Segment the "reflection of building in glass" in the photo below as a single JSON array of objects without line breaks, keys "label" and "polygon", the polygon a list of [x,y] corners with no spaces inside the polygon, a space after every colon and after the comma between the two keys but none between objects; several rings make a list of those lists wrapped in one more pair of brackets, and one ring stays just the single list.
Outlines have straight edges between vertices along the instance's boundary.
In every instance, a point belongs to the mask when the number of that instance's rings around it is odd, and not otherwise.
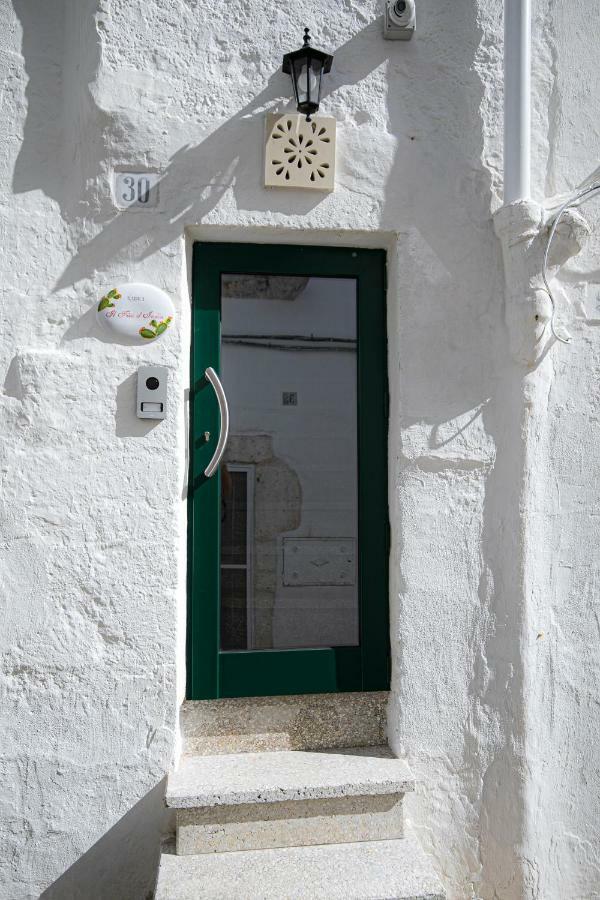
[{"label": "reflection of building in glass", "polygon": [[[352,279],[296,278],[276,276],[223,276],[222,323],[222,377],[231,410],[231,436],[224,460],[238,497],[246,490],[245,506],[239,502],[235,514],[241,521],[246,515],[248,541],[246,569],[233,570],[225,557],[232,552],[228,539],[234,524],[226,517],[223,524],[222,551],[222,649],[324,646],[358,643],[356,563],[352,552],[352,578],[341,572],[334,540],[344,539],[353,546],[357,536],[356,327],[355,283]],[[294,580],[284,580],[284,541],[292,537],[312,539]],[[247,523],[248,491],[252,492],[253,522]]]}]

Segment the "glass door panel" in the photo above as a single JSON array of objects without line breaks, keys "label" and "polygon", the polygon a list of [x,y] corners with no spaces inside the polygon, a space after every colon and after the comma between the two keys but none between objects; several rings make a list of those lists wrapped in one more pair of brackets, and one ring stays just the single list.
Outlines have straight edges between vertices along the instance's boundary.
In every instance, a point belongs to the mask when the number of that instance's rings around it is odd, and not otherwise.
[{"label": "glass door panel", "polygon": [[[225,274],[221,275],[221,378],[229,404],[230,422],[229,440],[221,466],[221,650],[262,650],[309,647],[356,646],[359,642],[357,571],[357,398],[356,279]],[[249,492],[252,496],[253,521],[247,515]],[[240,467],[252,467],[252,478],[242,474]]]}]

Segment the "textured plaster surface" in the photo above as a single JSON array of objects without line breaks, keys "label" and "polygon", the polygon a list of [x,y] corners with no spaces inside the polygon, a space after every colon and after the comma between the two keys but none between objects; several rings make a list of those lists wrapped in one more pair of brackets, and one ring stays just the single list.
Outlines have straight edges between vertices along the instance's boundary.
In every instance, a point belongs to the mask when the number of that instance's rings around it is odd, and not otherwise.
[{"label": "textured plaster surface", "polygon": [[160,873],[155,900],[229,900],[242,896],[260,900],[279,900],[283,897],[290,900],[444,900],[443,888],[415,839],[408,838],[402,840],[236,852],[225,854],[204,854],[181,857],[164,853],[161,858]]},{"label": "textured plaster surface", "polygon": [[300,751],[277,751],[273,752],[218,755],[207,757],[187,757],[169,778],[166,799],[168,806],[176,808],[189,808],[252,803],[266,803],[325,798],[400,793],[414,789],[414,780],[404,760],[376,756]]},{"label": "textured plaster surface", "polygon": [[[599,689],[597,388],[600,365],[598,208],[585,210],[594,230],[586,250],[560,270],[563,306],[574,339],[527,364],[515,351],[514,285],[506,291],[500,241],[491,222],[501,188],[502,10],[497,0],[461,0],[453,5],[419,0],[418,33],[408,44],[382,41],[380,2],[309,0],[300,4],[146,0],[17,0],[0,4],[0,60],[3,120],[0,142],[2,327],[0,608],[2,612],[0,835],[0,897],[14,900],[39,897],[144,898],[153,888],[162,821],[162,781],[177,752],[177,712],[184,678],[186,381],[189,340],[188,234],[204,238],[354,244],[388,248],[392,690],[388,727],[393,748],[407,757],[420,785],[408,804],[417,835],[432,852],[452,898],[590,898],[598,895]],[[599,106],[596,45],[600,8],[594,0],[570,4],[534,0],[534,194],[538,202],[574,187],[597,167]],[[279,72],[282,53],[295,47],[306,23],[335,58],[321,110],[337,119],[337,187],[331,195],[267,191],[261,186],[265,112],[289,109],[289,80]],[[175,300],[179,324],[152,347],[134,348],[112,344],[96,325],[94,307],[107,286],[123,280],[154,282]],[[134,373],[141,362],[168,365],[172,395],[168,418],[157,426],[134,419]],[[153,211],[116,211],[109,182],[114,168],[144,168],[161,173],[159,206]]]},{"label": "textured plaster surface", "polygon": [[404,829],[402,795],[345,796],[318,800],[300,800],[288,802],[242,804],[202,808],[176,810],[176,853],[181,854],[225,852],[256,849],[395,839],[402,838]]},{"label": "textured plaster surface", "polygon": [[[580,209],[593,230],[583,251],[559,270],[557,282],[562,318],[574,337],[571,346],[559,346],[545,362],[540,381],[540,399],[532,424],[531,490],[528,503],[531,532],[531,622],[524,651],[530,673],[530,721],[528,754],[532,764],[529,788],[528,831],[533,852],[530,864],[531,896],[552,900],[568,897],[600,897],[600,832],[598,824],[600,718],[597,707],[600,690],[600,636],[598,526],[600,475],[598,460],[598,375],[600,363],[600,203],[595,199]],[[538,196],[557,196],[574,188],[597,168],[599,147],[597,56],[593,37],[600,27],[600,8],[594,3],[567,5],[547,1],[538,5],[535,27],[539,59],[534,73],[539,125],[534,132],[539,143]]]},{"label": "textured plaster surface", "polygon": [[284,750],[309,750],[331,748],[380,746],[386,741],[387,692],[356,693],[224,699],[213,701],[187,701],[181,709],[181,724],[184,752],[190,754],[203,754]]}]

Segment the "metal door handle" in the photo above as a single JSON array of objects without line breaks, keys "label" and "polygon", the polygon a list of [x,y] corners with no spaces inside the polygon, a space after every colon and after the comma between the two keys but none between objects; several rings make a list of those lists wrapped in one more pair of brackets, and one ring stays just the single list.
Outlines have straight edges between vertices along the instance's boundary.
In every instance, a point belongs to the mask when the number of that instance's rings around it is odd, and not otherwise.
[{"label": "metal door handle", "polygon": [[220,412],[220,431],[218,441],[212,458],[204,471],[204,475],[208,478],[214,474],[218,467],[224,452],[228,437],[229,429],[229,411],[226,396],[223,387],[219,378],[215,371],[212,367],[208,367],[205,371],[205,376],[212,386],[216,394]]}]

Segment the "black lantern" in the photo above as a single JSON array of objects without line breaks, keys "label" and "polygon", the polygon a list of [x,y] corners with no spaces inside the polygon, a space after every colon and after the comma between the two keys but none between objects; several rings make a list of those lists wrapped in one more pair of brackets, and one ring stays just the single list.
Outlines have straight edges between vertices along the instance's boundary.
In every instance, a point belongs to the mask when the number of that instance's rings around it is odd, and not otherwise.
[{"label": "black lantern", "polygon": [[287,54],[283,58],[283,72],[291,75],[296,102],[298,111],[305,114],[308,122],[313,113],[318,111],[320,100],[322,74],[330,72],[333,56],[327,54],[310,46],[309,28],[305,28],[303,41],[304,45],[301,49]]}]

